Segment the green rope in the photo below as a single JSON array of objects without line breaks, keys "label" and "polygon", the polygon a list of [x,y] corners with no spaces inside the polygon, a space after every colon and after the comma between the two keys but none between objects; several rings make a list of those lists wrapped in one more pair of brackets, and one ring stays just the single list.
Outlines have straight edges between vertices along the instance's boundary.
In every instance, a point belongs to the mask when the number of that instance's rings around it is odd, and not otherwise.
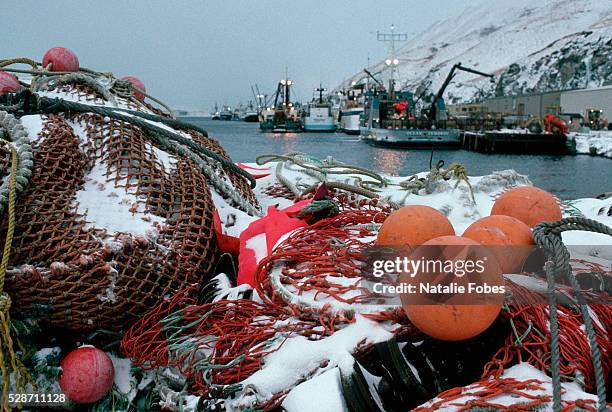
[{"label": "green rope", "polygon": [[[173,131],[155,125],[140,116],[136,116],[121,110],[109,107],[88,105],[57,98],[42,97],[34,95],[37,99],[38,113],[58,113],[65,112],[92,113],[108,117],[135,125],[142,129],[158,134],[188,147],[195,152],[205,156],[214,160],[235,173],[247,179],[250,183],[253,189],[256,184],[255,179],[247,172],[242,169],[226,158]],[[164,118],[160,116],[156,116],[154,121],[164,122]],[[189,129],[189,125],[176,120],[177,124],[182,124],[184,128]]]},{"label": "green rope", "polygon": [[[551,362],[553,385],[553,398],[554,410],[560,410],[561,398],[560,368],[558,326],[556,304],[556,296],[554,288],[554,276],[565,276],[574,290],[581,313],[590,348],[595,374],[596,387],[599,405],[598,411],[606,411],[606,390],[600,352],[586,300],[575,277],[571,272],[569,251],[563,243],[561,237],[561,232],[577,230],[606,234],[612,236],[612,228],[590,219],[577,217],[570,217],[554,222],[542,222],[533,229],[533,238],[536,244],[543,248],[549,260],[546,265],[546,273],[548,286],[551,339]],[[555,406],[559,405],[559,409]]]}]

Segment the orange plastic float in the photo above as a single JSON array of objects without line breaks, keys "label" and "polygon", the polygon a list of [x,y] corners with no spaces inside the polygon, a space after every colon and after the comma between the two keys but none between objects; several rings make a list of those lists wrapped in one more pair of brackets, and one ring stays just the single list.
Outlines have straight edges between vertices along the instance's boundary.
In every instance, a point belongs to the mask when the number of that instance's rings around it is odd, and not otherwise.
[{"label": "orange plastic float", "polygon": [[410,205],[402,208],[392,213],[384,222],[378,233],[377,244],[385,246],[400,246],[407,245],[413,247],[420,245],[434,238],[441,236],[451,236],[455,235],[455,231],[449,220],[440,212],[432,207],[419,205]]},{"label": "orange plastic float", "polygon": [[531,234],[531,230],[526,224],[519,220],[510,216],[498,215],[493,215],[481,219],[473,223],[467,228],[463,234],[464,237],[474,240],[485,246],[501,246],[491,248],[492,253],[495,255],[502,269],[503,273],[516,273],[520,270],[525,259],[533,249],[530,246],[534,244]]},{"label": "orange plastic float", "polygon": [[535,187],[525,186],[512,189],[502,194],[495,202],[491,211],[491,215],[505,215],[513,217],[523,222],[532,228],[542,221],[555,221],[560,220],[562,216],[560,208],[555,197],[551,194],[541,189]]},{"label": "orange plastic float", "polygon": [[[413,297],[407,294],[402,294],[403,309],[410,320],[420,331],[434,338],[447,341],[459,341],[471,338],[478,335],[484,331],[494,322],[501,310],[501,304],[503,300],[503,294],[499,298],[499,303],[491,304],[410,304]],[[472,239],[456,236],[441,236],[424,243],[422,247],[417,249],[413,256],[418,255],[423,248],[437,245],[442,246],[440,259],[460,259],[465,257],[466,253],[457,253],[457,246],[465,245],[467,249],[485,251],[481,245]],[[503,285],[502,273],[499,264],[495,261],[495,257],[491,255],[486,266],[488,272],[487,276],[490,284]],[[402,274],[401,283],[407,282],[406,274]],[[419,282],[428,282],[430,279],[419,279]],[[470,295],[464,295],[466,300],[470,301]],[[449,254],[448,249],[453,250]]]}]

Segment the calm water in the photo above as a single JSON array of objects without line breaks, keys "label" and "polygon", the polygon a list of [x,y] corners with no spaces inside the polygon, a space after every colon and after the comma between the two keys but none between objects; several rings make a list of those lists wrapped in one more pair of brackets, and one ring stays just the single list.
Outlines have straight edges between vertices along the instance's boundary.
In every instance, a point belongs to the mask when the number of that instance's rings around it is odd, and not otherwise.
[{"label": "calm water", "polygon": [[[193,122],[207,130],[210,136],[218,140],[229,153],[234,161],[254,162],[256,156],[271,153],[280,154],[299,151],[322,159],[330,155],[346,163],[370,168],[386,174],[406,176],[429,169],[430,150],[401,150],[373,147],[359,140],[359,136],[350,136],[340,132],[331,134],[308,133],[292,134],[267,134],[259,132],[258,123],[248,123],[237,121],[222,121],[202,120]],[[434,163],[443,159],[447,165],[453,162],[459,162],[467,167],[469,175],[479,175],[488,174],[495,170],[514,169],[520,173],[528,175],[534,185],[553,192],[563,199],[589,197],[605,192],[612,191],[612,160],[584,155],[575,156],[488,155],[461,150],[434,152]]]}]

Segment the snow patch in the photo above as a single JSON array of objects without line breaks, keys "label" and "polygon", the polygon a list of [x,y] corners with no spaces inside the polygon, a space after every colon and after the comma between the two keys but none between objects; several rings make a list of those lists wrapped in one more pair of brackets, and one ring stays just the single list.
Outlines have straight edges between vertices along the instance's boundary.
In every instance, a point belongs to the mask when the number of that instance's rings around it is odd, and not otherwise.
[{"label": "snow patch", "polygon": [[105,229],[109,234],[126,233],[137,235],[146,235],[152,232],[156,232],[155,224],[163,224],[165,219],[149,213],[144,210],[144,206],[135,195],[114,187],[113,182],[107,182],[106,177],[107,169],[105,164],[96,164],[86,177],[84,187],[76,193],[77,211],[84,216],[89,226],[99,229]]}]

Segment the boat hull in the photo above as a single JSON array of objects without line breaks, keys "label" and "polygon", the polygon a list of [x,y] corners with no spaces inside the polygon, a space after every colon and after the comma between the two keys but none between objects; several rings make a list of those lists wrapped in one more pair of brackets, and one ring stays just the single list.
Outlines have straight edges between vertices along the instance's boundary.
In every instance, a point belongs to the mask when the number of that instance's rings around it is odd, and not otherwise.
[{"label": "boat hull", "polygon": [[302,131],[301,124],[297,122],[290,121],[279,123],[275,123],[272,121],[264,121],[259,123],[261,132],[280,133],[297,133]]},{"label": "boat hull", "polygon": [[243,121],[247,122],[254,123],[259,121],[259,117],[258,114],[248,114],[243,117]]},{"label": "boat hull", "polygon": [[330,106],[325,106],[316,105],[309,107],[308,112],[302,119],[303,129],[307,132],[334,132],[337,128],[336,124],[333,117],[330,113]]},{"label": "boat hull", "polygon": [[360,135],[360,119],[364,109],[351,109],[347,110],[341,111],[340,120],[340,127],[341,131],[347,134],[352,135]]},{"label": "boat hull", "polygon": [[437,130],[421,129],[397,129],[363,128],[361,131],[362,139],[368,143],[374,145],[401,148],[445,148],[452,149],[460,147],[461,142],[459,129],[441,129]]},{"label": "boat hull", "polygon": [[305,119],[303,126],[304,131],[309,132],[335,132],[336,128],[335,124],[327,122],[319,122],[321,123],[314,122],[310,122]]}]

